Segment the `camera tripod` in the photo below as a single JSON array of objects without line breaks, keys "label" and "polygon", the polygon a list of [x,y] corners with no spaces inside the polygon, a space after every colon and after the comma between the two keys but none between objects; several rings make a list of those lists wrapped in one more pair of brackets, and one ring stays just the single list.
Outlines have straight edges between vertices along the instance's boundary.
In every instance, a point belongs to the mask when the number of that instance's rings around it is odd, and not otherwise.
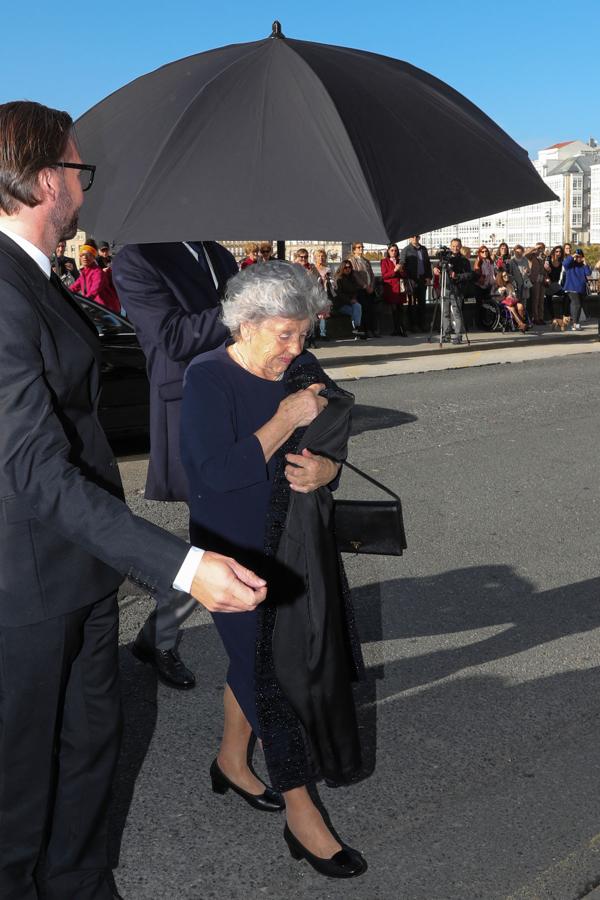
[{"label": "camera tripod", "polygon": [[461,315],[466,343],[470,347],[470,342],[467,328],[462,313],[462,298],[458,292],[456,287],[448,276],[448,267],[447,260],[440,260],[439,266],[440,270],[440,291],[438,296],[435,301],[435,306],[432,317],[429,337],[427,342],[431,343],[435,324],[436,316],[439,310],[440,319],[439,336],[439,345],[441,348],[444,340],[444,303],[450,304],[450,318],[452,314],[451,308],[452,300],[461,307]]}]

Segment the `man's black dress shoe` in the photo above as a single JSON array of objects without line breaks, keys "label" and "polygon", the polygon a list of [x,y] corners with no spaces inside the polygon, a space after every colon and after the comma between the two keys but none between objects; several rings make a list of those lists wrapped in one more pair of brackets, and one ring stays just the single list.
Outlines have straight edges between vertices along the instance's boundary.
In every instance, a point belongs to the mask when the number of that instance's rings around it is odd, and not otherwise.
[{"label": "man's black dress shoe", "polygon": [[161,682],[170,687],[181,690],[188,690],[195,687],[195,676],[184,664],[176,649],[161,650],[149,645],[141,630],[131,647],[131,652],[138,660],[155,668]]},{"label": "man's black dress shoe", "polygon": [[220,770],[216,758],[212,764],[210,770],[210,774],[213,792],[223,795],[230,789],[244,799],[249,805],[258,810],[263,811],[279,812],[285,808],[285,804],[280,793],[265,785],[265,791],[260,795],[254,795],[247,792],[242,789],[229,780],[225,774]]},{"label": "man's black dress shoe", "polygon": [[342,843],[342,849],[329,859],[318,857],[309,852],[297,839],[286,824],[284,831],[284,837],[292,857],[297,860],[305,859],[319,874],[334,878],[348,878],[360,876],[368,869],[367,862],[358,851]]}]

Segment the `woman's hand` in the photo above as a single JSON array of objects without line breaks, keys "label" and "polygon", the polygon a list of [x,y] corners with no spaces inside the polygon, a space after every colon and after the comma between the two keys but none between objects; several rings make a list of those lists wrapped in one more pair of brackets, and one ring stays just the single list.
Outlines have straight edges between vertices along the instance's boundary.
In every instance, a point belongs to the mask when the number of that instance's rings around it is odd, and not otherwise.
[{"label": "woman's hand", "polygon": [[297,428],[309,425],[327,405],[327,401],[324,397],[318,396],[320,391],[324,389],[325,385],[321,383],[311,384],[306,390],[296,392],[281,401],[274,416],[259,429],[255,433],[263,451],[265,461],[268,462],[276,451],[284,444]]},{"label": "woman's hand", "polygon": [[296,392],[287,397],[279,404],[278,413],[285,417],[293,429],[300,427],[308,426],[328,404],[326,398],[318,396],[320,391],[324,389],[325,385],[321,383],[311,385],[304,390]]},{"label": "woman's hand", "polygon": [[285,469],[285,475],[292,490],[303,493],[308,493],[330,483],[338,475],[340,464],[325,457],[313,454],[305,448],[300,455],[290,453],[286,455],[287,465]]}]

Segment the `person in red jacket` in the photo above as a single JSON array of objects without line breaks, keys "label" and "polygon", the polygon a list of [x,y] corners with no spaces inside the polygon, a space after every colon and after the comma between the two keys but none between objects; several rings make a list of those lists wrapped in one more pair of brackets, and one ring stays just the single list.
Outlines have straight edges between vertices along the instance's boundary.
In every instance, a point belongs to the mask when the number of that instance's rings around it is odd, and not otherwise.
[{"label": "person in red jacket", "polygon": [[400,259],[399,247],[395,243],[388,246],[385,257],[381,260],[381,272],[383,283],[383,297],[385,302],[391,305],[393,320],[393,328],[392,335],[406,337],[406,331],[403,319],[406,313],[405,307],[408,301],[403,279],[405,274]]},{"label": "person in red jacket", "polygon": [[250,265],[256,264],[258,260],[260,250],[258,242],[250,241],[252,242],[247,243],[244,248],[247,256],[241,261],[240,268],[242,270],[246,268]]},{"label": "person in red jacket", "polygon": [[77,293],[100,304],[117,313],[121,313],[121,305],[115,290],[108,270],[101,269],[96,262],[97,250],[91,245],[85,244],[80,247],[80,275],[68,289],[72,292]]}]

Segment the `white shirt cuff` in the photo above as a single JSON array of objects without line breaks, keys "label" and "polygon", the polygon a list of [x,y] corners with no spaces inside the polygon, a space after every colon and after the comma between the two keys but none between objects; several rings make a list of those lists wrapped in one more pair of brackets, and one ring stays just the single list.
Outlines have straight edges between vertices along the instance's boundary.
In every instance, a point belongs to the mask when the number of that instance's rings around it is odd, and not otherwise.
[{"label": "white shirt cuff", "polygon": [[195,547],[191,547],[187,554],[181,567],[177,574],[172,587],[187,594],[191,592],[192,583],[198,566],[205,551]]}]

